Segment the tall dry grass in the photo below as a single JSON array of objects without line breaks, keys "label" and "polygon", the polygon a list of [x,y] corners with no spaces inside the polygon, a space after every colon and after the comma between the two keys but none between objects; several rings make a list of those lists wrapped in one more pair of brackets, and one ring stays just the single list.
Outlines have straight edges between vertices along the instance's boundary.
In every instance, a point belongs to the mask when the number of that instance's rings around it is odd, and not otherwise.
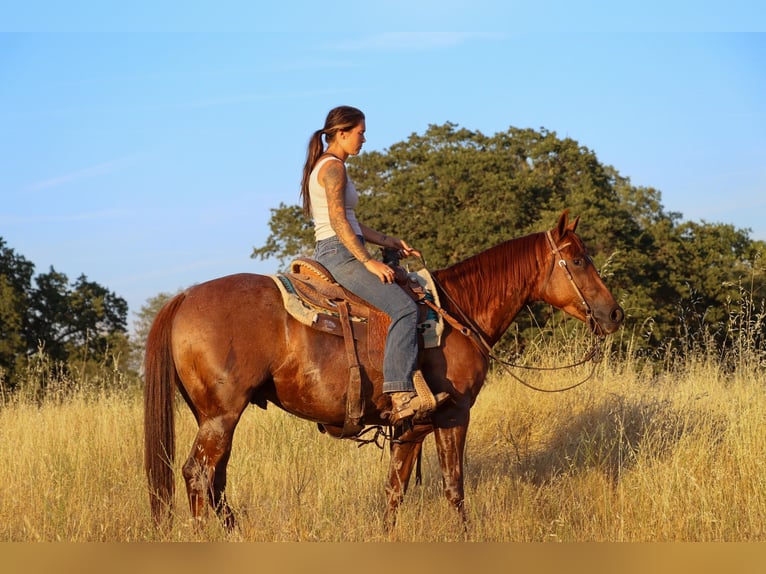
[{"label": "tall dry grass", "polygon": [[[429,438],[424,449],[423,484],[411,486],[393,531],[386,531],[382,517],[388,451],[320,435],[315,426],[274,409],[249,408],[237,429],[229,471],[228,497],[239,517],[239,529],[226,534],[213,518],[200,528],[191,526],[182,481],[177,471],[176,519],[171,530],[160,534],[152,526],[142,465],[142,411],[140,389],[117,381],[86,386],[75,380],[50,386],[56,392],[5,394],[0,419],[0,541],[464,541],[758,541],[766,539],[766,389],[762,351],[739,360],[725,361],[714,353],[701,352],[659,363],[636,358],[636,353],[609,354],[586,384],[565,393],[541,393],[528,389],[500,371],[491,374],[472,411],[466,458],[467,532],[444,499],[433,440]],[[583,343],[576,339],[530,349],[530,359],[537,364],[558,364],[572,358],[563,349],[581,350]],[[186,406],[179,402],[177,426],[180,466],[193,439],[196,425]],[[574,372],[519,373],[541,387],[562,386],[588,373],[582,367]]]},{"label": "tall dry grass", "polygon": [[[307,541],[749,541],[766,539],[766,388],[762,374],[756,371],[725,374],[710,361],[692,362],[675,370],[652,375],[629,364],[605,363],[593,380],[566,394],[541,394],[522,387],[505,375],[492,375],[474,408],[467,449],[466,488],[470,524],[466,535],[443,497],[432,439],[426,442],[422,485],[411,487],[393,532],[386,532],[382,519],[387,452],[325,437],[313,425],[272,409],[249,409],[236,432],[227,493],[239,516],[240,530],[227,535],[213,519],[200,530],[189,526],[182,485],[178,480],[177,517],[172,531],[161,535],[152,528],[142,468],[141,403],[138,392],[75,392],[64,400],[8,402],[0,411],[0,541],[93,541],[200,540]],[[195,423],[182,404],[177,428],[181,453],[191,445]],[[558,384],[561,376],[545,375],[538,384]]]}]

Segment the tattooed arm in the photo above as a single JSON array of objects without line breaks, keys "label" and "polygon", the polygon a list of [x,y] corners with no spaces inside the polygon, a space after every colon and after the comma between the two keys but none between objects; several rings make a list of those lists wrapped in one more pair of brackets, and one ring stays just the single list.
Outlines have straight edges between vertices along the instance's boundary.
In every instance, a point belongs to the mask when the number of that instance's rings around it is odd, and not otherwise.
[{"label": "tattooed arm", "polygon": [[[347,178],[345,166],[341,161],[329,161],[320,169],[319,180],[324,187],[327,200],[330,224],[341,242],[358,260],[364,264],[366,269],[375,275],[384,283],[392,282],[394,278],[393,270],[381,261],[373,259],[363,244],[358,238],[346,217],[345,202],[345,190]],[[362,227],[363,230],[369,230],[369,228]]]},{"label": "tattooed arm", "polygon": [[319,178],[325,190],[327,201],[330,224],[341,242],[358,259],[363,262],[371,258],[363,244],[359,241],[354,230],[346,218],[345,203],[345,190],[347,178],[344,163],[337,161],[329,161],[320,170]]}]

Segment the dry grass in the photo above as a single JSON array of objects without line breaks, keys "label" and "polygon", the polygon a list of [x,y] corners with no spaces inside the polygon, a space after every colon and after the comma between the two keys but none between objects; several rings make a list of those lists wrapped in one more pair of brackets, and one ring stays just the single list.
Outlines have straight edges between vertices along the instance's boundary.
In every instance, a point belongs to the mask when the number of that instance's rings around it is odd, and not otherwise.
[{"label": "dry grass", "polygon": [[[180,476],[177,483],[177,518],[171,531],[160,535],[152,526],[142,468],[142,404],[137,390],[75,392],[62,400],[12,400],[0,408],[0,481],[0,541],[195,541],[199,540],[304,541],[760,541],[766,539],[766,388],[763,371],[753,366],[725,375],[713,361],[701,359],[655,374],[631,361],[602,363],[593,381],[563,394],[543,394],[524,388],[505,375],[492,375],[473,410],[467,450],[466,491],[470,525],[466,534],[443,496],[432,438],[426,441],[422,485],[411,487],[393,532],[386,532],[382,518],[388,452],[322,436],[315,426],[271,408],[265,412],[252,406],[237,429],[229,473],[229,499],[239,516],[240,530],[228,535],[211,519],[201,529],[191,528]],[[180,405],[177,426],[179,453],[184,458],[196,428],[186,405]],[[558,374],[535,379],[539,384],[555,386],[571,376]]]}]

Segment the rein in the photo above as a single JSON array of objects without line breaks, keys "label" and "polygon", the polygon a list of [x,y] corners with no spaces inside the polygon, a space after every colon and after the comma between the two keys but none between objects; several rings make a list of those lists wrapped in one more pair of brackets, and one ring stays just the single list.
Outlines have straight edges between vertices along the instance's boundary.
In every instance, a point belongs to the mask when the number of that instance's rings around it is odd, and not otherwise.
[{"label": "rein", "polygon": [[[427,306],[437,313],[455,329],[471,340],[485,357],[501,365],[505,371],[521,384],[535,391],[550,393],[564,392],[580,386],[592,377],[598,364],[603,359],[602,345],[603,337],[597,338],[593,346],[586,353],[582,359],[572,364],[554,367],[538,367],[516,364],[502,359],[492,352],[491,347],[484,338],[477,327],[448,293],[443,288],[434,275],[430,273],[434,283],[449,301],[451,305],[460,316],[462,322],[451,315],[443,308],[424,298],[419,301]],[[593,360],[593,367],[588,375],[580,381],[564,388],[552,389],[545,389],[537,387],[525,381],[512,372],[509,367],[541,371],[563,370],[576,367],[584,364]],[[597,322],[592,314],[592,310],[574,279],[561,252],[562,248],[569,245],[557,246],[553,240],[550,231],[546,231],[546,237],[551,248],[551,253],[558,258],[558,267],[563,270],[585,309],[587,323]],[[556,266],[556,262],[554,258],[546,285]]]}]

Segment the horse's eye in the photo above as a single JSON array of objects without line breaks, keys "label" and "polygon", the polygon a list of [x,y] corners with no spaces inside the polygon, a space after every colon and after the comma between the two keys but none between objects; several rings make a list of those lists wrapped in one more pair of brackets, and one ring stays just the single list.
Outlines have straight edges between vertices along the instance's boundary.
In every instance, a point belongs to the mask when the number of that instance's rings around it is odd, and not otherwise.
[{"label": "horse's eye", "polygon": [[572,261],[575,266],[580,267],[583,265],[583,259],[581,258],[576,258]]}]

